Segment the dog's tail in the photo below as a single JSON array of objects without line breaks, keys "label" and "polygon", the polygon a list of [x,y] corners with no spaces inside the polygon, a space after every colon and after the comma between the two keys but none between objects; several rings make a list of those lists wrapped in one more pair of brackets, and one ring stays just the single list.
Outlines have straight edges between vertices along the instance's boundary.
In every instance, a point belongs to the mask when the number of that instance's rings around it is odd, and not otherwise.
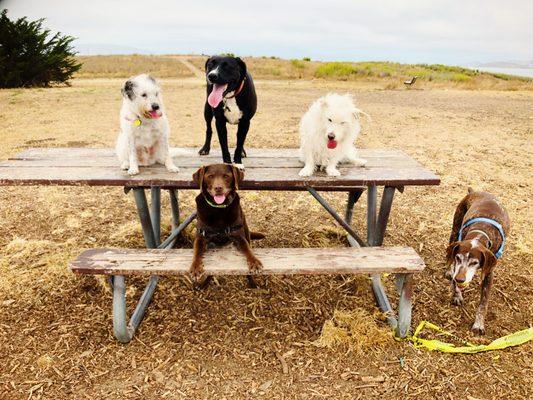
[{"label": "dog's tail", "polygon": [[261,233],[257,232],[254,232],[250,231],[250,238],[253,240],[257,240],[264,239],[265,237],[265,235]]},{"label": "dog's tail", "polygon": [[476,191],[473,189],[473,188],[469,186],[468,189],[468,194],[470,194]]}]

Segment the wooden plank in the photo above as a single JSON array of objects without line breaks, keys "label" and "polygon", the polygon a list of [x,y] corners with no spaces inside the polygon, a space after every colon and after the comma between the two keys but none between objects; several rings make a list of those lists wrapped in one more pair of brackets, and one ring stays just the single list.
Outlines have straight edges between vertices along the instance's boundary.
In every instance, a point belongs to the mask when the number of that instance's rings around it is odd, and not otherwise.
[{"label": "wooden plank", "polygon": [[[141,173],[135,176],[131,176],[117,168],[97,167],[59,167],[37,168],[10,167],[0,168],[0,185],[53,185],[76,186],[84,185],[95,186],[118,186],[147,187],[151,186],[174,187],[180,189],[189,189],[198,187],[192,180],[192,175],[197,169],[182,168],[179,173],[169,173],[163,166],[141,167]],[[373,185],[403,186],[408,185],[432,185],[439,184],[440,180],[431,172],[414,168],[378,168],[340,167],[341,177],[328,177],[323,172],[307,178],[303,178],[298,175],[298,169],[292,168],[280,168],[276,169],[260,168],[246,170],[245,179],[239,187],[243,190],[306,190],[307,186],[322,188],[351,187]]]},{"label": "wooden plank", "polygon": [[[30,148],[22,151],[9,159],[22,159],[55,158],[65,159],[66,158],[80,158],[109,157],[116,158],[115,150],[110,148],[58,148],[51,147],[47,148]],[[265,157],[263,158],[299,157],[299,149],[295,148],[279,148],[275,149],[271,148],[246,148],[248,158]],[[390,157],[395,156],[404,157],[408,157],[405,153],[400,150],[392,149],[359,149],[361,157],[376,156],[383,156]],[[221,153],[220,149],[212,149],[208,156],[198,156],[198,148],[188,148],[179,148],[179,152],[185,152],[187,157],[195,157],[221,160]],[[232,155],[235,149],[230,149]]]},{"label": "wooden plank", "polygon": [[[199,157],[194,149],[188,149],[189,155],[175,158],[176,164],[181,167],[180,173],[170,173],[162,166],[141,167],[141,174],[132,177],[119,169],[112,149],[91,149],[45,148],[43,149],[28,149],[12,159],[0,163],[0,185],[63,185],[76,186],[80,185],[101,186],[160,186],[184,189],[195,188],[196,184],[192,180],[192,174],[199,166],[221,161],[215,155],[207,157]],[[245,182],[240,186],[244,189],[261,190],[306,190],[307,185],[322,190],[343,190],[358,186],[377,185],[403,186],[408,185],[433,185],[441,183],[439,178],[404,153],[398,150],[368,149],[361,150],[361,156],[369,160],[368,166],[363,168],[347,164],[340,166],[342,175],[338,177],[328,177],[322,172],[308,178],[298,177],[298,171],[302,167],[296,156],[298,149],[250,149],[250,153],[257,154],[246,159]],[[272,157],[277,154],[277,158]]]},{"label": "wooden plank", "polygon": [[[255,254],[262,262],[264,266],[263,274],[269,275],[304,274],[370,274],[387,272],[392,273],[414,273],[423,271],[425,264],[418,254],[410,247],[368,247],[359,249],[353,248],[260,248],[254,249]],[[137,249],[111,249],[104,248],[86,250],[75,260],[68,265],[72,271],[78,274],[139,275],[153,274],[162,275],[180,275],[187,274],[192,260],[192,249],[153,250]],[[231,246],[209,250],[203,259],[206,272],[211,275],[245,275],[249,272],[244,256]]]}]

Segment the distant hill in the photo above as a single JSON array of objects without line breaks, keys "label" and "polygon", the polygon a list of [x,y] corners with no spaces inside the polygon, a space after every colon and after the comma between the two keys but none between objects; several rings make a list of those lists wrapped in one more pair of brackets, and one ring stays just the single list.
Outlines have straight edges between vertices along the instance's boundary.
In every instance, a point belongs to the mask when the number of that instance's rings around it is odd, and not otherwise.
[{"label": "distant hill", "polygon": [[522,69],[523,68],[528,69],[533,68],[533,60],[529,61],[498,61],[482,63],[477,63],[471,66],[475,67],[496,68],[518,68]]},{"label": "distant hill", "polygon": [[106,55],[129,54],[151,54],[149,51],[142,49],[129,46],[116,45],[112,44],[86,44],[82,43],[80,44],[76,44],[76,49],[80,55]]}]

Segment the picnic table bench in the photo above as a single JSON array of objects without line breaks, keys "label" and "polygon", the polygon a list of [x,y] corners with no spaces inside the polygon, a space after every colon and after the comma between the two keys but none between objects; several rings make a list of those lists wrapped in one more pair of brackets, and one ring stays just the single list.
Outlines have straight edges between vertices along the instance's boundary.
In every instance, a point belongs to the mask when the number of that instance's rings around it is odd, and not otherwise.
[{"label": "picnic table bench", "polygon": [[[340,167],[342,175],[338,177],[329,177],[322,173],[304,179],[297,174],[303,165],[298,161],[298,149],[247,149],[245,179],[240,186],[240,190],[308,191],[346,231],[350,248],[278,249],[254,249],[264,265],[264,274],[370,274],[374,294],[379,307],[398,336],[405,337],[409,331],[411,320],[413,274],[424,270],[424,263],[412,248],[381,247],[396,190],[403,192],[405,186],[438,185],[441,179],[400,150],[366,149],[360,150],[360,156],[368,160],[367,166],[363,168],[347,164]],[[79,274],[104,274],[110,276],[113,289],[113,324],[115,337],[122,343],[129,342],[140,324],[161,275],[186,274],[192,259],[192,249],[172,249],[177,237],[196,217],[195,211],[181,222],[178,191],[198,188],[191,175],[201,166],[221,162],[220,151],[214,150],[207,156],[198,156],[196,149],[185,149],[187,153],[173,159],[180,168],[180,173],[170,173],[162,166],[141,167],[140,175],[130,176],[119,168],[113,149],[71,148],[41,148],[26,150],[0,164],[0,185],[123,186],[126,192],[133,192],[147,250],[133,249],[88,249],[69,265],[72,271]],[[206,273],[213,275],[246,275],[248,271],[244,258],[229,247],[210,251],[206,255],[204,261]],[[126,275],[149,275],[150,279],[129,321],[126,317],[125,279]],[[351,226],[354,206],[366,189],[367,193],[367,219],[366,239],[359,235]],[[165,240],[161,240],[161,189],[169,191],[173,230]],[[342,218],[317,191],[348,191],[347,207]],[[398,312],[393,311],[381,281],[380,273],[394,273],[399,294]],[[379,211],[377,207],[377,188],[383,186]],[[151,203],[149,207],[146,195],[146,189],[150,189]]]}]

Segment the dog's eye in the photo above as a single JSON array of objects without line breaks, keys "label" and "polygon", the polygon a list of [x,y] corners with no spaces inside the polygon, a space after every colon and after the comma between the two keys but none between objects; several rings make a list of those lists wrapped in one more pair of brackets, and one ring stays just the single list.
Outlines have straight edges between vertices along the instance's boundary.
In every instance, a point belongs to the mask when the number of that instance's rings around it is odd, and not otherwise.
[{"label": "dog's eye", "polygon": [[328,118],[328,122],[330,122],[331,124],[332,120],[331,118],[330,118]]},{"label": "dog's eye", "polygon": [[147,94],[145,93],[144,92],[141,96],[145,98],[147,97]]},{"label": "dog's eye", "polygon": [[345,125],[346,123],[346,121],[344,121],[340,123],[342,124],[340,125]]},{"label": "dog's eye", "polygon": [[157,98],[159,95],[159,93],[157,91],[155,95]]}]

